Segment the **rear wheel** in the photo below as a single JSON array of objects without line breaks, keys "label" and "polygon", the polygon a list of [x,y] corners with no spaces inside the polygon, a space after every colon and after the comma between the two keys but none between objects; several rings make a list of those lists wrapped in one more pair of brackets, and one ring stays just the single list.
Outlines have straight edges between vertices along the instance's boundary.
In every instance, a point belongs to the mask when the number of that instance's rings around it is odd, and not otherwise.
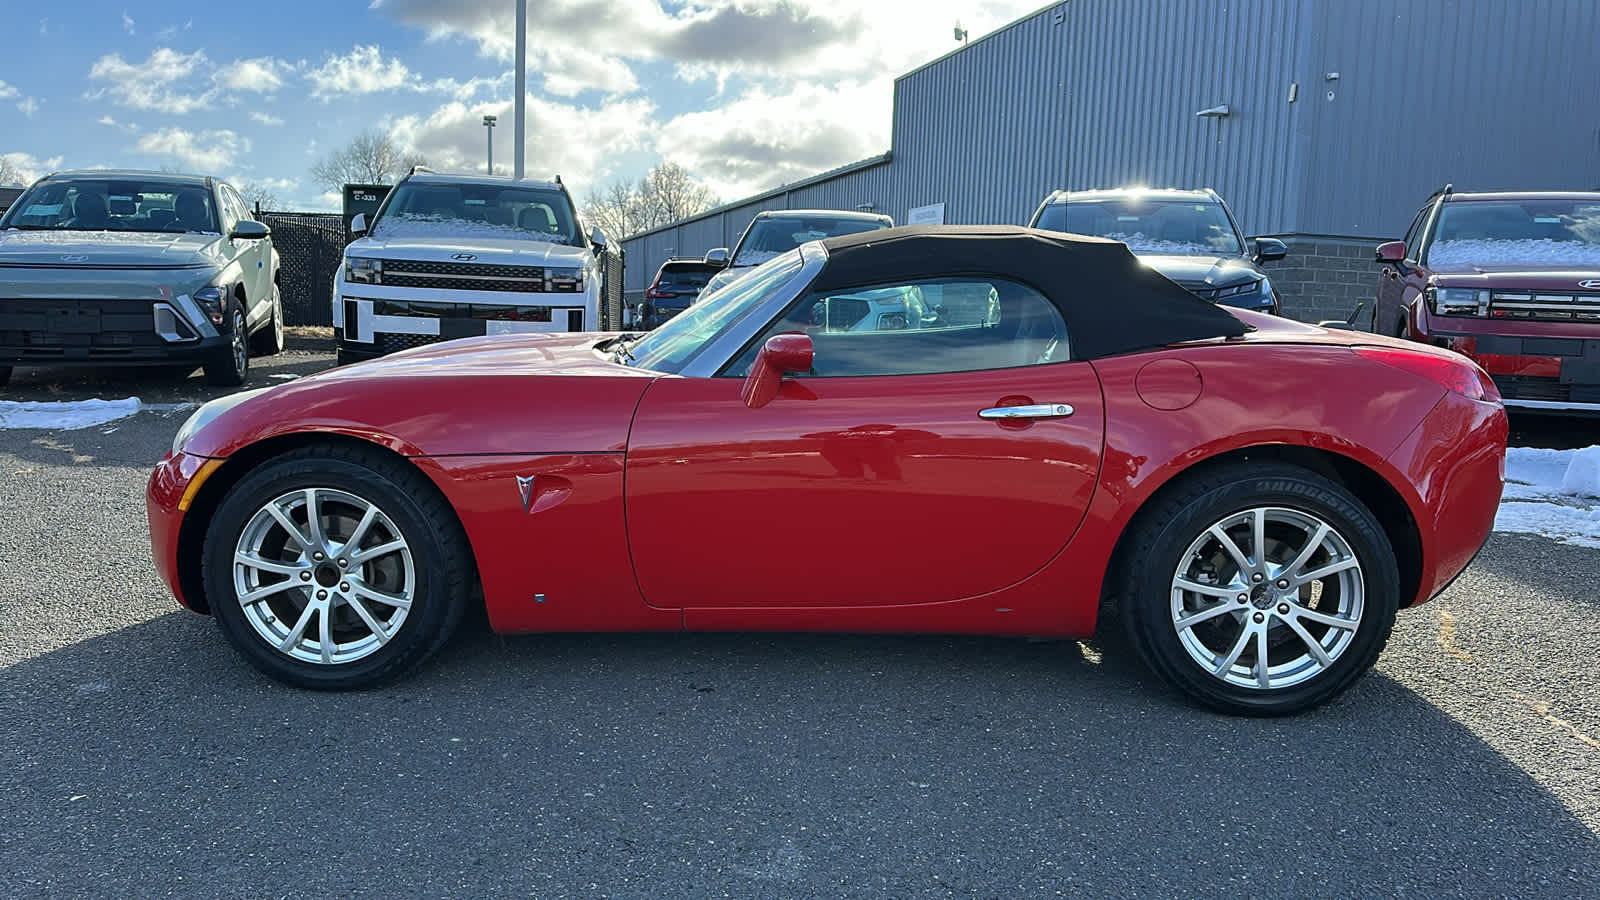
[{"label": "rear wheel", "polygon": [[472,581],[467,544],[451,508],[420,474],[403,462],[357,448],[323,447],[293,451],[247,474],[224,498],[208,526],[201,563],[209,605],[227,639],[257,668],[276,679],[300,687],[337,690],[371,686],[404,676],[444,644],[460,619]]},{"label": "rear wheel", "polygon": [[1121,579],[1125,624],[1134,646],[1154,670],[1191,697],[1225,712],[1253,715],[1293,714],[1318,705],[1346,690],[1373,665],[1388,638],[1399,602],[1400,582],[1393,550],[1373,514],[1344,488],[1317,474],[1290,464],[1268,463],[1225,467],[1193,480],[1148,509],[1130,534],[1131,546],[1145,551],[1127,559]]},{"label": "rear wheel", "polygon": [[271,304],[270,322],[251,338],[251,350],[254,356],[272,356],[283,352],[286,340],[286,330],[280,288],[274,283]]},{"label": "rear wheel", "polygon": [[204,366],[207,382],[216,386],[241,386],[247,381],[249,368],[249,342],[248,329],[242,305],[236,299],[228,301],[228,319],[230,323],[229,341],[225,349]]}]

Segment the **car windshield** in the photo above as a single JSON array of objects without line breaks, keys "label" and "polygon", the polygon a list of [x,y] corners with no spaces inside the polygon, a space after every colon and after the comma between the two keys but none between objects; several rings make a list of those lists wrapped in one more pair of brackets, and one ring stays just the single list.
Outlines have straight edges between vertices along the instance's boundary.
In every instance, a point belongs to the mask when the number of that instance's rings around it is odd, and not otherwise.
[{"label": "car windshield", "polygon": [[1136,254],[1189,256],[1202,255],[1243,255],[1243,248],[1232,223],[1221,204],[1209,201],[1127,198],[1123,199],[1077,200],[1047,205],[1035,226],[1041,229],[1102,237],[1123,242]]},{"label": "car windshield", "polygon": [[407,181],[396,187],[370,230],[373,237],[386,239],[464,237],[541,241],[573,246],[584,246],[569,199],[561,191],[509,185]]},{"label": "car windshield", "polygon": [[0,227],[39,230],[72,231],[170,232],[219,233],[212,191],[202,185],[158,179],[123,179],[87,178],[79,179],[52,179],[36,186],[23,195],[0,222]]},{"label": "car windshield", "polygon": [[1464,201],[1444,203],[1426,262],[1436,267],[1479,263],[1511,263],[1535,265],[1600,265],[1600,200],[1561,200],[1541,199],[1517,201]]},{"label": "car windshield", "polygon": [[789,251],[807,242],[833,236],[845,235],[890,227],[883,220],[857,217],[844,217],[823,215],[805,216],[783,215],[756,220],[740,241],[731,265],[737,267],[758,265]]},{"label": "car windshield", "polygon": [[638,340],[628,347],[633,366],[670,373],[680,372],[708,345],[754,310],[771,291],[787,283],[803,266],[801,253],[793,251],[766,262],[733,284],[717,292]]}]

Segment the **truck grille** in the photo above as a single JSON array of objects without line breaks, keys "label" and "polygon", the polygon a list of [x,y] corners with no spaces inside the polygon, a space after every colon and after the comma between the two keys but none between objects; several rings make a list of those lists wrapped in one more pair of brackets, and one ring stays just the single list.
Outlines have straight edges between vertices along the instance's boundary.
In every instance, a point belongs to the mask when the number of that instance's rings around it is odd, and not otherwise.
[{"label": "truck grille", "polygon": [[443,338],[438,335],[432,335],[401,333],[380,333],[375,336],[375,343],[379,352],[383,354],[388,354],[430,345],[441,342]]},{"label": "truck grille", "polygon": [[546,290],[543,267],[528,266],[401,260],[382,260],[382,285],[391,286],[455,290],[518,292],[540,292]]},{"label": "truck grille", "polygon": [[155,332],[154,301],[0,299],[0,354],[14,359],[61,360],[146,359],[162,357],[170,345]]},{"label": "truck grille", "polygon": [[1498,291],[1491,294],[1491,317],[1554,321],[1585,321],[1600,322],[1600,293],[1532,292],[1510,292]]}]

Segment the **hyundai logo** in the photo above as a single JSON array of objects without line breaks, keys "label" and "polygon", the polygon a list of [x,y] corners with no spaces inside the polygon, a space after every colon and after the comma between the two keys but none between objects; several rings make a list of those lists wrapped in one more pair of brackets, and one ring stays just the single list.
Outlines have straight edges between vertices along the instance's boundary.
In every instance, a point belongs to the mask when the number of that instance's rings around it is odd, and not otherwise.
[{"label": "hyundai logo", "polygon": [[1594,289],[1600,289],[1600,279],[1592,279],[1581,281],[1578,284],[1580,288],[1593,290]]},{"label": "hyundai logo", "polygon": [[466,253],[459,253],[452,256],[452,259],[459,261],[471,261],[477,259],[477,255]]},{"label": "hyundai logo", "polygon": [[87,260],[87,256],[83,255],[65,255],[61,257],[61,262],[72,263],[79,263]]}]

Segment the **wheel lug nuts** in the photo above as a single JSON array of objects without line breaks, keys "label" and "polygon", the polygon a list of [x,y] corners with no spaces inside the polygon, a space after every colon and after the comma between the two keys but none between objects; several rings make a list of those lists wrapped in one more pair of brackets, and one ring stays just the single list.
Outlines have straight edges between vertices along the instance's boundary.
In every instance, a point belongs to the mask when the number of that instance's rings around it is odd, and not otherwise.
[{"label": "wheel lug nuts", "polygon": [[339,587],[341,591],[349,591],[350,587],[349,583],[345,582],[346,583],[341,583]]},{"label": "wheel lug nuts", "polygon": [[1260,582],[1264,580],[1264,574],[1257,572],[1252,575],[1252,581],[1256,582]]},{"label": "wheel lug nuts", "polygon": [[328,596],[326,590],[319,590],[317,593],[317,599],[321,600],[325,600]]},{"label": "wheel lug nuts", "polygon": [[1281,589],[1285,589],[1289,588],[1290,584],[1287,578],[1277,580],[1277,587]]},{"label": "wheel lug nuts", "polygon": [[321,561],[325,559],[324,553],[318,551],[313,554],[313,560]]},{"label": "wheel lug nuts", "polygon": [[310,581],[312,576],[310,572],[301,572],[300,577],[302,581]]},{"label": "wheel lug nuts", "polygon": [[348,561],[343,558],[337,559],[337,564],[341,567],[345,567],[348,565]]},{"label": "wheel lug nuts", "polygon": [[1277,610],[1280,615],[1287,615],[1290,611],[1290,606],[1286,603],[1278,605]]},{"label": "wheel lug nuts", "polygon": [[1257,612],[1259,613],[1254,614],[1253,619],[1256,623],[1260,623],[1264,622],[1265,618],[1263,613]]},{"label": "wheel lug nuts", "polygon": [[1246,594],[1242,593],[1237,595],[1237,602],[1243,604],[1248,602],[1248,595]]}]

